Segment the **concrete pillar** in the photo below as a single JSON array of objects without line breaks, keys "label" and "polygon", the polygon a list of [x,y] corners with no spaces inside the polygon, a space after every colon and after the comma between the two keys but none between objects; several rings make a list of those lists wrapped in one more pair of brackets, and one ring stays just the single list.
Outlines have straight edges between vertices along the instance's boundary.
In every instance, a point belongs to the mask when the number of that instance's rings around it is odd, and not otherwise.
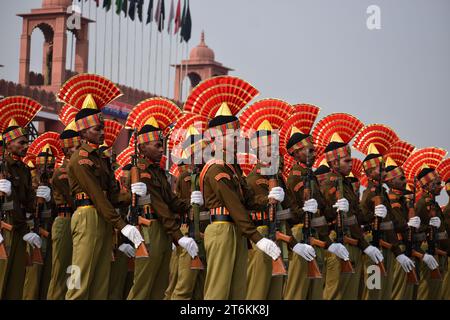
[{"label": "concrete pillar", "polygon": [[20,45],[19,73],[19,84],[24,85],[29,85],[29,79],[30,57],[30,45],[31,37],[28,24],[28,19],[23,19],[23,28],[21,36]]},{"label": "concrete pillar", "polygon": [[65,81],[66,52],[67,39],[66,32],[66,20],[65,16],[56,17],[54,34],[53,55],[52,78],[52,88],[56,88],[56,91]]}]

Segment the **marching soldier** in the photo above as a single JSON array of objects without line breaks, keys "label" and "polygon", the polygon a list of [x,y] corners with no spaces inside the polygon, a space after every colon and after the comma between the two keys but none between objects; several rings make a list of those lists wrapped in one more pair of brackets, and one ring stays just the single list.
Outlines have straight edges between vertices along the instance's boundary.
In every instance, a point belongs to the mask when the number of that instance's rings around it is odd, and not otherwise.
[{"label": "marching soldier", "polygon": [[[445,159],[447,160],[442,161],[440,165],[438,166],[437,170],[441,177],[444,182],[445,180],[445,189],[449,197],[449,201],[443,210],[443,217],[444,217],[447,234],[450,234],[450,159]],[[450,272],[447,271],[443,280],[442,291],[442,300],[450,300]],[[450,257],[450,252],[447,252],[448,256],[447,259],[447,263],[449,263]],[[449,247],[450,249],[450,242]]]},{"label": "marching soldier", "polygon": [[[421,279],[418,290],[417,297],[418,300],[436,300],[441,299],[441,293],[443,281],[442,280],[447,272],[447,254],[449,249],[448,238],[445,222],[442,211],[435,198],[440,195],[442,188],[441,179],[435,169],[431,168],[425,163],[417,175],[417,179],[423,191],[423,195],[416,205],[416,211],[421,221],[421,226],[420,231],[427,233],[427,240],[423,247],[428,253],[437,257],[439,266],[431,270],[422,264],[421,273]],[[441,276],[434,276],[438,269]]]},{"label": "marching soldier", "polygon": [[[404,248],[411,245],[411,253],[410,258],[413,258],[412,254],[413,250],[423,255],[422,260],[430,267],[437,264],[433,256],[423,252],[416,244],[414,237],[414,232],[420,228],[420,218],[417,216],[408,217],[409,207],[408,202],[405,196],[408,192],[406,188],[407,184],[403,169],[395,162],[392,158],[388,157],[386,163],[386,174],[385,179],[386,183],[389,187],[389,198],[394,219],[395,231]],[[392,299],[397,300],[413,300],[415,295],[415,287],[418,283],[408,282],[407,272],[402,268],[400,263],[396,262],[394,266],[393,271],[393,278]],[[406,242],[411,240],[411,244]],[[417,278],[420,276],[416,274]]]},{"label": "marching soldier", "polygon": [[[327,221],[334,215],[331,207],[327,207],[325,199],[321,193],[318,181],[314,178],[310,170],[315,157],[315,149],[311,135],[304,133],[294,126],[291,129],[291,135],[288,141],[286,148],[289,154],[294,157],[296,163],[293,167],[287,181],[289,193],[295,200],[294,206],[301,208],[300,221],[304,223],[297,229],[293,229],[294,234],[298,240],[308,244],[303,244],[306,248],[299,252],[300,257],[293,256],[290,266],[285,296],[285,299],[291,299],[304,300],[308,299],[319,300],[323,299],[323,289],[324,281],[320,274],[313,277],[308,270],[315,259],[318,266],[324,266],[324,248],[342,259],[348,261],[349,259],[349,254],[346,248],[340,243],[335,243],[330,239]],[[313,236],[319,237],[315,243],[310,242]],[[306,228],[308,224],[311,231],[308,235]],[[305,236],[312,237],[305,240]]]},{"label": "marching soldier", "polygon": [[[137,140],[139,154],[143,156],[139,159],[138,166],[140,170],[140,180],[145,184],[145,188],[139,191],[139,203],[142,207],[145,214],[145,218],[151,221],[150,225],[142,227],[142,232],[149,251],[149,259],[136,259],[133,285],[127,299],[163,299],[169,280],[169,267],[172,250],[172,241],[186,249],[191,257],[196,257],[198,250],[197,245],[193,239],[182,234],[179,223],[175,220],[175,213],[183,213],[189,211],[190,203],[182,200],[173,193],[164,171],[160,168],[160,162],[164,152],[164,140],[163,131],[182,113],[171,101],[161,98],[152,98],[139,103],[128,116],[127,127],[138,129]],[[165,106],[161,111],[160,106]]]},{"label": "marching soldier", "polygon": [[[111,225],[132,241],[136,248],[142,243],[143,239],[137,228],[125,222],[115,210],[113,203],[120,207],[129,203],[129,199],[121,199],[111,188],[109,170],[98,151],[99,146],[104,142],[104,121],[100,109],[120,95],[120,91],[110,81],[99,76],[83,74],[74,77],[63,86],[58,95],[58,99],[79,109],[74,120],[82,142],[81,147],[71,157],[68,168],[69,184],[76,209],[71,221],[73,249],[71,276],[68,283],[69,288],[66,294],[66,299],[107,299],[110,273],[112,237]],[[96,87],[109,87],[102,92],[91,90]],[[79,86],[84,83],[84,90],[74,90],[72,86]],[[136,187],[141,189],[141,185],[132,185],[132,189]],[[90,81],[85,81],[86,76]]]},{"label": "marching soldier", "polygon": [[67,172],[68,165],[71,157],[79,148],[81,143],[74,120],[66,126],[66,127],[59,137],[62,150],[64,154],[64,159],[62,164],[59,168],[55,169],[52,179],[53,196],[56,206],[57,216],[53,223],[51,232],[52,242],[52,270],[50,283],[47,298],[49,300],[64,300],[67,290],[67,286],[66,282],[69,275],[66,272],[71,263],[72,257],[72,239],[70,226],[71,224],[71,217],[74,211],[74,203],[71,195]]},{"label": "marching soldier", "polygon": [[[0,181],[0,192],[7,196],[2,208],[7,212],[6,221],[13,226],[12,233],[4,234],[5,238],[4,242],[8,252],[8,259],[3,287],[2,299],[12,299],[17,300],[22,299],[26,268],[26,245],[29,244],[36,248],[40,248],[42,243],[40,236],[34,232],[30,232],[27,222],[27,214],[32,215],[35,211],[35,194],[50,201],[51,193],[48,187],[39,187],[37,193],[33,193],[30,171],[20,159],[25,156],[28,148],[28,141],[26,127],[41,108],[43,107],[33,100],[28,98],[15,96],[6,98],[0,101],[0,113],[7,116],[2,119],[6,122],[1,124],[5,151],[3,159],[4,176]],[[18,116],[15,120],[12,115]]]},{"label": "marching soldier", "polygon": [[[51,231],[55,210],[54,199],[41,205],[37,204],[36,213],[39,216],[33,221],[33,225],[38,222],[42,239],[42,245],[41,249],[42,257],[42,261],[32,261],[32,265],[27,266],[23,297],[24,300],[46,299],[51,276],[52,258],[52,243],[49,231]],[[28,154],[35,157],[35,168],[38,177],[37,181],[39,186],[43,186],[50,187],[56,159],[62,157],[62,153],[60,147],[58,137],[60,136],[55,132],[48,131],[43,134],[33,141],[28,150]],[[31,257],[33,254],[33,248],[29,248]]]},{"label": "marching soldier", "polygon": [[[373,245],[378,247],[383,253],[383,262],[376,263],[379,267],[383,263],[386,274],[381,274],[380,288],[369,288],[367,284],[367,278],[369,275],[369,266],[374,265],[374,263],[366,257],[365,261],[364,278],[366,283],[364,299],[391,299],[392,293],[392,285],[394,261],[392,254],[394,254],[397,261],[405,272],[409,272],[413,270],[415,266],[413,261],[405,255],[399,246],[397,237],[394,228],[392,208],[390,204],[388,196],[383,186],[385,175],[385,165],[382,156],[374,144],[369,144],[367,155],[363,161],[363,166],[368,179],[368,186],[362,196],[361,203],[362,215],[359,221],[361,225],[368,225],[367,230],[371,230],[371,237],[365,238],[369,242],[374,241]],[[379,233],[378,240],[376,233]]]}]

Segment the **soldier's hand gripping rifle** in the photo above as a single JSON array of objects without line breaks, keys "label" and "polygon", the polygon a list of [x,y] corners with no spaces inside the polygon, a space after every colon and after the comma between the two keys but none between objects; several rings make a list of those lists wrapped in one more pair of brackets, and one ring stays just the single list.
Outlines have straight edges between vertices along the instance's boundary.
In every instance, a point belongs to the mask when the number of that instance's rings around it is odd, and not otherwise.
[{"label": "soldier's hand gripping rifle", "polygon": [[[138,195],[132,192],[132,196],[130,210],[128,218],[129,223],[134,226],[145,225],[150,225],[150,221],[148,219],[144,219],[141,215],[140,209],[138,203]],[[131,184],[140,182],[140,177],[138,165],[138,159],[137,136],[137,129],[134,129],[134,153],[131,158],[131,166],[130,172]],[[144,242],[141,243],[136,250],[135,258],[145,258],[149,256],[147,249]]]},{"label": "soldier's hand gripping rifle", "polygon": [[[409,225],[407,232],[407,238],[405,243],[406,245],[406,255],[411,258],[415,257],[421,260],[423,259],[423,254],[415,250],[415,243],[414,238],[415,228]],[[414,207],[416,199],[416,188],[417,178],[415,178],[414,183],[412,199],[408,203],[408,220],[416,216],[415,211],[415,207]],[[407,283],[417,285],[419,282],[418,277],[419,271],[418,264],[416,264],[416,271],[414,269],[407,273]]]},{"label": "soldier's hand gripping rifle", "polygon": [[[386,245],[383,247],[389,247],[390,245],[382,239],[382,231],[380,230],[380,226],[382,221],[382,217],[374,216],[374,222],[372,230],[372,245],[377,248],[381,249],[381,244],[383,241]],[[376,189],[376,196],[372,198],[375,207],[383,204],[383,179],[382,175],[383,169],[383,162],[381,159],[379,166],[379,172],[378,185]],[[387,275],[383,261],[382,261],[377,264],[380,269],[381,274],[385,276]]]},{"label": "soldier's hand gripping rifle", "polygon": [[[6,202],[6,194],[2,192],[0,192],[0,232],[1,234],[2,230],[12,231],[12,226],[4,221],[4,220],[6,216],[6,210],[4,209],[4,205]],[[6,179],[7,177],[6,160],[5,155],[5,151],[6,147],[4,146],[3,145],[2,156],[2,160],[0,172],[0,179]],[[8,257],[4,243],[3,241],[0,245],[0,260],[6,260]]]},{"label": "soldier's hand gripping rifle", "polygon": [[[304,211],[304,215],[303,236],[303,242],[309,245],[318,245],[321,247],[325,247],[325,243],[313,237],[312,229],[311,225],[312,217],[312,213]],[[312,166],[312,158],[311,158],[308,149],[307,154],[307,174],[305,183],[304,194],[304,202],[313,198],[314,191]],[[322,278],[322,276],[316,260],[314,259],[308,262],[308,278]]]},{"label": "soldier's hand gripping rifle", "polygon": [[[338,208],[336,218],[336,241],[341,244],[345,246],[345,240],[346,236],[345,235],[344,218],[343,213]],[[339,154],[337,159],[338,163],[338,177],[336,180],[336,196],[337,200],[342,199],[344,194],[343,179],[340,172],[340,158]],[[353,268],[350,260],[345,261],[341,259],[341,273],[355,273]]]},{"label": "soldier's hand gripping rifle", "polygon": [[[279,208],[281,209],[281,207],[278,202],[278,201],[272,198],[269,198],[268,210],[269,228],[269,238],[274,241],[279,240],[289,243],[292,238],[284,234],[277,230],[277,219],[276,214]],[[281,256],[279,256],[276,260],[272,260],[272,276],[280,276],[287,275],[287,271]],[[278,181],[276,175],[272,175],[269,179],[269,191],[278,186]]]},{"label": "soldier's hand gripping rifle", "polygon": [[[47,231],[41,227],[41,216],[45,206],[46,201],[44,198],[38,197],[36,199],[36,208],[35,212],[33,216],[33,229],[32,227],[33,232],[39,235],[39,236],[47,238],[49,235],[48,231]],[[44,166],[43,170],[40,176],[40,186],[48,186],[49,184],[48,167],[47,169],[48,163],[48,158],[50,151],[49,147],[45,151]],[[34,247],[32,251],[32,263],[42,265],[43,261],[42,252],[40,248]]]},{"label": "soldier's hand gripping rifle", "polygon": [[[428,248],[427,253],[433,256],[435,256],[439,252],[443,255],[447,255],[443,251],[437,248],[436,249],[438,242],[437,233],[438,231],[436,227],[430,225],[429,228],[428,239],[427,237]],[[439,267],[436,268],[430,271],[430,278],[436,280],[442,280],[442,275],[441,275]],[[430,218],[435,217],[436,217],[436,211],[434,206],[436,205],[435,201],[433,196],[432,202],[430,208]]]},{"label": "soldier's hand gripping rifle", "polygon": [[[198,255],[191,260],[190,269],[195,270],[204,270],[205,268],[203,261],[205,261],[206,257],[206,253],[204,251],[204,247],[202,243],[202,238],[200,232],[200,206],[194,202],[192,205],[192,215],[190,219],[190,223],[189,230],[190,235],[196,242],[199,250]],[[200,190],[199,185],[199,169],[195,164],[193,170],[191,174],[191,192]]]}]

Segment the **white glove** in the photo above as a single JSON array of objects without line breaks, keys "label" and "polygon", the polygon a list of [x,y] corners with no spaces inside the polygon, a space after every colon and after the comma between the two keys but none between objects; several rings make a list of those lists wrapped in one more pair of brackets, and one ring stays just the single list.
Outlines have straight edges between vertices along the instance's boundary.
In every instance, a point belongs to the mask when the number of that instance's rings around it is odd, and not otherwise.
[{"label": "white glove", "polygon": [[256,245],[258,249],[259,249],[268,255],[274,260],[275,260],[280,256],[281,252],[281,251],[277,245],[272,241],[268,239],[264,238],[263,238],[257,242]]},{"label": "white glove", "polygon": [[415,268],[415,265],[413,261],[404,254],[400,254],[400,255],[396,257],[397,262],[399,263],[405,272],[409,272]]},{"label": "white glove", "polygon": [[118,248],[118,250],[124,253],[127,257],[131,258],[135,257],[135,248],[133,248],[130,244],[122,243]]},{"label": "white glove", "polygon": [[313,214],[315,214],[318,210],[318,204],[316,200],[314,199],[309,199],[311,200],[307,200],[304,204],[303,209],[304,212],[309,212]]},{"label": "white glove", "polygon": [[197,244],[194,239],[191,238],[186,236],[184,236],[178,240],[178,244],[185,249],[192,258],[194,258],[198,253],[198,248]]},{"label": "white glove", "polygon": [[375,207],[375,211],[374,212],[376,216],[384,219],[386,217],[387,213],[387,209],[384,205],[380,204]]},{"label": "white glove", "polygon": [[427,265],[430,270],[432,270],[436,269],[439,265],[435,258],[432,255],[425,253],[423,257],[423,262]]},{"label": "white glove", "polygon": [[4,240],[4,239],[1,234],[0,232],[0,245]]},{"label": "white glove", "polygon": [[308,262],[313,260],[316,256],[316,254],[314,248],[310,245],[302,243],[297,243],[293,248],[293,252],[294,252],[303,258]]},{"label": "white glove", "polygon": [[147,193],[147,186],[145,183],[141,182],[139,182],[131,184],[131,189],[132,193],[138,195],[136,196],[142,197],[146,195]]},{"label": "white glove", "polygon": [[41,248],[42,242],[41,238],[37,234],[33,232],[29,232],[23,236],[23,240],[27,242],[29,244],[34,248],[37,247],[37,248]]},{"label": "white glove", "polygon": [[333,243],[328,247],[328,251],[334,254],[339,258],[345,261],[348,261],[349,259],[349,253],[345,246],[339,243]]},{"label": "white glove", "polygon": [[438,230],[441,225],[441,221],[439,217],[431,217],[429,221],[429,225],[437,228]]},{"label": "white glove", "polygon": [[407,224],[409,227],[413,227],[414,228],[419,229],[420,227],[421,222],[420,217],[416,216],[411,218],[410,218]]},{"label": "white glove", "polygon": [[51,199],[51,189],[47,186],[40,186],[37,188],[36,195],[37,197],[45,199],[46,202],[49,202]]},{"label": "white glove", "polygon": [[279,202],[283,202],[285,196],[285,192],[284,192],[283,188],[279,187],[275,187],[271,189],[268,196],[269,199],[274,199]]},{"label": "white glove", "polygon": [[2,192],[6,194],[6,196],[10,196],[12,191],[11,188],[11,183],[10,181],[5,179],[1,179],[0,182],[0,192]]},{"label": "white glove", "polygon": [[191,194],[191,204],[197,204],[197,205],[201,206],[205,203],[204,202],[203,196],[201,191],[193,191]]},{"label": "white glove", "polygon": [[347,199],[344,198],[340,198],[333,206],[333,208],[337,208],[339,211],[344,212],[348,212],[349,210],[349,203]]},{"label": "white glove", "polygon": [[365,254],[369,256],[372,261],[377,264],[383,261],[384,259],[384,258],[381,252],[378,248],[375,247],[370,245],[364,251]]},{"label": "white glove", "polygon": [[123,228],[121,229],[121,233],[131,241],[132,241],[135,246],[135,248],[138,248],[139,246],[144,240],[141,235],[138,229],[134,226],[128,224]]},{"label": "white glove", "polygon": [[176,250],[176,246],[172,241],[172,251],[175,251]]}]

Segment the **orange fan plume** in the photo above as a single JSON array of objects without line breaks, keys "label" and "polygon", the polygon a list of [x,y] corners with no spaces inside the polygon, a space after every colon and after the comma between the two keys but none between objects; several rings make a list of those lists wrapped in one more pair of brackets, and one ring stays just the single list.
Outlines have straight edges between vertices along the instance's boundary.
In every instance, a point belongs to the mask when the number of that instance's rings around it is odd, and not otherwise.
[{"label": "orange fan plume", "polygon": [[239,78],[230,76],[218,76],[203,81],[194,88],[186,101],[183,108],[184,111],[202,115],[210,119],[213,118],[220,107],[222,103],[226,102],[233,115],[237,115],[247,104],[259,94],[259,91],[247,82]]},{"label": "orange fan plume", "polygon": [[447,151],[443,149],[434,147],[429,147],[427,148],[419,149],[412,153],[408,159],[404,162],[403,167],[408,183],[413,184],[414,180],[414,177],[418,175],[424,165],[428,166],[435,169],[439,166],[447,154]]},{"label": "orange fan plume", "polygon": [[105,119],[104,124],[104,143],[109,147],[111,147],[115,142],[117,138],[124,126],[118,122],[113,120]]},{"label": "orange fan plume", "polygon": [[31,143],[27,151],[27,155],[31,155],[37,157],[44,147],[48,144],[55,159],[65,157],[62,151],[58,133],[49,131],[42,134]]},{"label": "orange fan plume", "polygon": [[100,110],[108,104],[122,95],[120,88],[107,78],[94,74],[79,74],[69,79],[61,88],[57,95],[57,97],[60,101],[70,105],[80,110],[87,95],[90,94],[94,100],[99,110]]},{"label": "orange fan plume", "polygon": [[442,180],[443,181],[445,182],[449,180],[450,178],[450,158],[447,158],[438,165],[437,169],[436,169]]},{"label": "orange fan plume", "polygon": [[353,145],[355,149],[366,155],[368,154],[369,147],[372,143],[374,145],[380,153],[382,155],[386,154],[393,144],[399,140],[397,134],[390,127],[380,124],[373,124],[365,126],[363,129],[362,128],[356,136]]},{"label": "orange fan plume", "polygon": [[79,109],[76,108],[68,104],[65,104],[61,109],[59,114],[59,118],[62,123],[66,126],[68,126],[71,122],[75,120],[75,117]]},{"label": "orange fan plume", "polygon": [[362,122],[355,117],[349,114],[343,113],[334,113],[325,117],[318,122],[314,129],[312,134],[313,136],[315,145],[319,148],[326,148],[330,141],[334,133],[338,133],[344,142],[345,143],[349,143],[355,136],[364,126]]},{"label": "orange fan plume", "polygon": [[393,144],[388,151],[384,156],[386,160],[388,156],[389,157],[394,160],[397,165],[401,166],[405,163],[406,159],[410,156],[415,149],[415,146],[407,142],[402,140],[399,140]]},{"label": "orange fan plume", "polygon": [[166,133],[170,130],[170,125],[176,121],[182,114],[182,113],[178,106],[170,100],[158,97],[144,100],[137,104],[129,114],[125,124],[126,129],[135,129],[140,130],[144,125],[146,121],[152,117],[154,117],[161,129]]},{"label": "orange fan plume", "polygon": [[130,144],[130,145],[117,155],[116,160],[120,167],[123,167],[130,163],[131,163],[131,156],[134,155],[134,145]]},{"label": "orange fan plume", "polygon": [[9,124],[10,120],[14,119],[20,127],[25,128],[42,108],[42,105],[32,99],[26,97],[20,96],[11,96],[0,100],[0,129],[3,133],[7,128]]},{"label": "orange fan plume", "polygon": [[259,100],[248,107],[240,114],[239,118],[241,129],[243,129],[245,136],[249,137],[257,130],[259,125],[265,120],[269,122],[273,129],[280,129],[285,122],[289,119],[293,111],[293,107],[288,103],[278,99],[271,99]]}]

